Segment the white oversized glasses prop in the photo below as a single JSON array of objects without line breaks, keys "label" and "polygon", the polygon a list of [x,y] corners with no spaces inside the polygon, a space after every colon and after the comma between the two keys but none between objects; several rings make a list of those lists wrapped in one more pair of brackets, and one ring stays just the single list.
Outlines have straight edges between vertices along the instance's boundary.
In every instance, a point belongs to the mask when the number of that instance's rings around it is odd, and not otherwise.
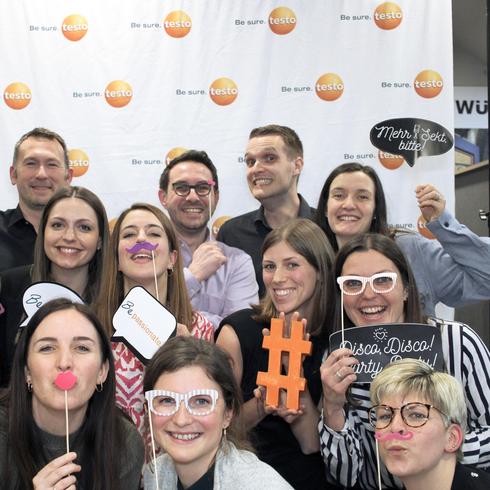
[{"label": "white oversized glasses prop", "polygon": [[344,294],[352,296],[353,295],[359,295],[363,293],[368,282],[373,292],[380,294],[385,294],[391,292],[395,287],[398,276],[396,272],[380,272],[369,277],[353,275],[340,276],[336,279],[341,291],[341,318],[342,346],[344,343]]},{"label": "white oversized glasses prop", "polygon": [[[145,398],[148,404],[149,410],[157,416],[170,416],[176,413],[179,409],[183,400],[187,411],[192,415],[199,416],[204,416],[214,411],[218,397],[218,391],[214,389],[200,389],[184,393],[162,390],[151,390],[145,392]],[[157,490],[159,490],[158,476],[152,419],[151,415],[148,417],[149,421],[153,458],[153,463],[155,471],[155,478]]]}]

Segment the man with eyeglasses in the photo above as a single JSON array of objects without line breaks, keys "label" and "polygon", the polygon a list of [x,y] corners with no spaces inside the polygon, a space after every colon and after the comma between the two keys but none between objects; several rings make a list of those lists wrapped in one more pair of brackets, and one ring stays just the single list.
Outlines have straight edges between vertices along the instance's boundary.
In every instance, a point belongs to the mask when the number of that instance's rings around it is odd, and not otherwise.
[{"label": "man with eyeglasses", "polygon": [[72,171],[69,166],[66,144],[61,136],[54,132],[44,128],[36,128],[23,135],[15,145],[12,165],[10,167],[10,182],[17,187],[19,201],[16,208],[0,211],[0,271],[14,267],[33,263],[34,245],[42,213],[46,204],[53,194],[59,189],[70,184],[72,177]]},{"label": "man with eyeglasses", "polygon": [[297,191],[298,180],[303,167],[303,148],[302,143],[295,131],[288,127],[276,125],[269,125],[253,129],[250,134],[245,156],[245,161],[247,168],[247,182],[253,197],[261,203],[260,209],[236,217],[224,223],[219,230],[217,239],[231,246],[239,247],[251,256],[254,264],[257,282],[259,286],[259,296],[263,296],[265,292],[262,276],[262,261],[261,250],[264,239],[271,230],[277,228],[295,218],[304,218],[313,219],[314,211]]},{"label": "man with eyeglasses", "polygon": [[209,221],[217,205],[219,197],[218,178],[216,168],[207,154],[203,151],[190,150],[171,160],[160,177],[159,200],[167,211],[179,237],[181,251],[187,288],[194,309],[203,313],[217,328],[222,318],[238,310],[246,308],[258,301],[257,290],[258,290],[251,257],[239,249],[212,240],[208,227]]}]

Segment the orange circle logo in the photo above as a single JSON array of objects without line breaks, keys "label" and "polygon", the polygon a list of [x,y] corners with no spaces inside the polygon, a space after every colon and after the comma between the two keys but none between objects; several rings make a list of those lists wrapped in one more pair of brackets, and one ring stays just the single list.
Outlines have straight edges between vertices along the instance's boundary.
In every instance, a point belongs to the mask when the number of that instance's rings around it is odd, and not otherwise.
[{"label": "orange circle logo", "polygon": [[400,167],[405,161],[403,157],[399,155],[395,155],[387,152],[379,151],[378,154],[378,158],[381,164],[387,169],[394,170]]},{"label": "orange circle logo", "polygon": [[86,34],[88,30],[88,24],[86,18],[78,14],[73,14],[66,17],[63,21],[61,26],[61,30],[65,38],[71,41],[78,41],[82,39]]},{"label": "orange circle logo", "polygon": [[24,108],[30,103],[32,96],[31,91],[27,85],[21,82],[15,82],[10,84],[5,88],[4,93],[4,100],[8,107],[12,109],[19,110]]},{"label": "orange circle logo", "polygon": [[224,223],[230,219],[231,219],[231,216],[228,216],[224,215],[226,216],[221,216],[216,219],[213,223],[211,228],[212,234],[213,239],[216,239],[217,236],[220,228]]},{"label": "orange circle logo", "polygon": [[183,11],[171,11],[166,17],[163,23],[164,28],[167,34],[172,37],[177,38],[181,38],[186,36],[190,31],[192,26],[192,22],[190,17]]},{"label": "orange circle logo", "polygon": [[87,155],[83,150],[77,149],[70,149],[68,152],[69,163],[70,167],[73,171],[73,177],[79,177],[83,175],[88,171],[89,165],[89,159]]},{"label": "orange circle logo", "polygon": [[401,9],[396,3],[390,2],[385,2],[377,7],[374,12],[374,21],[377,26],[382,29],[386,30],[390,30],[395,28],[399,26],[403,18],[403,14]]},{"label": "orange circle logo", "polygon": [[431,98],[435,97],[440,94],[444,86],[443,81],[441,75],[437,72],[433,70],[424,70],[419,73],[416,77],[414,81],[414,86],[415,90],[419,96],[426,98]]},{"label": "orange circle logo", "polygon": [[333,101],[339,98],[343,94],[344,88],[343,81],[337,74],[333,73],[326,73],[319,78],[316,83],[315,87],[316,93],[321,100],[329,101]]},{"label": "orange circle logo", "polygon": [[167,154],[165,158],[165,165],[167,165],[175,158],[187,151],[187,149],[182,147],[173,147]]},{"label": "orange circle logo", "polygon": [[280,35],[284,35],[290,33],[296,27],[297,19],[295,14],[290,8],[286,7],[278,7],[271,12],[269,16],[269,26],[272,31],[276,34]]},{"label": "orange circle logo", "polygon": [[127,82],[120,80],[116,80],[109,83],[106,88],[104,92],[107,103],[112,106],[118,108],[126,106],[131,100],[133,95],[131,86]]},{"label": "orange circle logo", "polygon": [[420,234],[429,239],[434,239],[436,238],[430,231],[426,226],[426,222],[423,216],[421,215],[420,215],[417,221],[417,227]]},{"label": "orange circle logo", "polygon": [[238,90],[237,86],[234,81],[228,78],[219,78],[212,82],[209,89],[209,94],[211,98],[216,104],[224,106],[224,105],[228,105],[235,101],[238,95]]}]

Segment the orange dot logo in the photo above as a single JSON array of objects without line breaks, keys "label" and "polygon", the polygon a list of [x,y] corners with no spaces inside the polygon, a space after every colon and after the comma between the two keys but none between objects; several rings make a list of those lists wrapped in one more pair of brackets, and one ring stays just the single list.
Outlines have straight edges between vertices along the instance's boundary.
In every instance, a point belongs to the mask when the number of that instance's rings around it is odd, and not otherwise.
[{"label": "orange dot logo", "polygon": [[221,216],[219,217],[213,222],[211,230],[213,239],[216,239],[217,236],[220,228],[224,223],[230,219],[231,219],[231,216],[230,216],[224,215],[226,216]]},{"label": "orange dot logo", "polygon": [[420,215],[417,221],[417,227],[420,234],[426,238],[430,239],[434,239],[436,238],[426,226],[426,222],[423,216],[421,215]]},{"label": "orange dot logo", "polygon": [[10,84],[5,88],[4,93],[4,100],[7,106],[13,109],[17,110],[24,109],[31,101],[32,96],[31,91],[27,85],[21,82],[15,82]]},{"label": "orange dot logo", "polygon": [[89,165],[89,159],[87,155],[83,150],[77,149],[70,149],[68,152],[69,163],[70,167],[73,171],[73,177],[79,177],[83,175],[88,171]]},{"label": "orange dot logo", "polygon": [[405,161],[403,157],[399,155],[395,155],[387,152],[379,151],[378,154],[378,158],[381,164],[387,169],[394,170],[400,167]]},{"label": "orange dot logo", "polygon": [[75,42],[81,40],[86,34],[88,30],[88,24],[86,18],[78,14],[73,14],[66,17],[63,21],[61,26],[61,30],[65,38],[71,41]]},{"label": "orange dot logo", "polygon": [[109,83],[106,88],[104,94],[105,94],[105,98],[108,104],[114,107],[119,108],[126,106],[131,100],[133,95],[131,86],[127,82],[120,80],[116,80]]},{"label": "orange dot logo", "polygon": [[443,81],[441,75],[437,72],[433,70],[424,70],[419,73],[416,77],[414,81],[414,86],[415,90],[419,96],[426,98],[431,98],[435,97],[440,94],[444,86]]},{"label": "orange dot logo", "polygon": [[181,155],[185,152],[187,151],[187,149],[182,147],[174,147],[168,152],[165,158],[165,165],[167,165],[175,158]]},{"label": "orange dot logo", "polygon": [[290,8],[286,7],[278,7],[271,12],[269,16],[269,26],[272,31],[276,34],[280,35],[284,35],[290,33],[296,27],[297,19],[295,14]]},{"label": "orange dot logo", "polygon": [[163,23],[164,28],[167,34],[172,37],[177,38],[181,38],[186,36],[190,31],[192,26],[192,22],[190,17],[183,11],[171,11],[166,17]]},{"label": "orange dot logo", "polygon": [[209,93],[210,97],[216,104],[224,106],[230,104],[234,102],[238,95],[238,90],[237,86],[234,81],[228,78],[219,78],[212,82],[209,89]]},{"label": "orange dot logo", "polygon": [[403,18],[403,14],[401,9],[396,3],[390,2],[386,2],[379,5],[375,10],[373,15],[375,24],[381,29],[386,30],[390,30],[394,29],[399,26]]},{"label": "orange dot logo", "polygon": [[329,101],[333,101],[339,98],[343,94],[344,88],[343,81],[337,74],[333,73],[326,73],[319,78],[316,83],[315,87],[316,93],[321,100]]}]

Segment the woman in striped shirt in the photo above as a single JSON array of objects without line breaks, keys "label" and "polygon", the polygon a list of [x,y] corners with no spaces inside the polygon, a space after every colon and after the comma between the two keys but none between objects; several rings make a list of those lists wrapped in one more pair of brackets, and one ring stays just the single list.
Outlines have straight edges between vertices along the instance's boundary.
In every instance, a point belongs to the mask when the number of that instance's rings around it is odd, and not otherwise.
[{"label": "woman in striped shirt", "polygon": [[[344,295],[344,312],[340,311],[341,290],[337,287],[336,328],[340,330],[341,314],[345,316],[344,323],[345,327],[392,323],[423,323],[417,288],[411,271],[403,254],[394,241],[385,236],[374,234],[365,234],[350,241],[339,251],[334,268],[334,281],[338,276]],[[323,391],[323,409],[319,426],[322,452],[329,476],[332,480],[348,488],[378,489],[374,430],[367,419],[370,406],[369,383],[356,383],[354,367],[357,362],[350,350],[343,348],[331,352],[324,361],[321,368]],[[445,368],[463,384],[468,412],[468,430],[463,444],[464,464],[470,464],[487,469],[490,465],[490,353],[478,335],[469,326],[428,317],[426,323],[440,327]],[[384,488],[402,489],[403,485],[382,466],[381,471]]]}]

